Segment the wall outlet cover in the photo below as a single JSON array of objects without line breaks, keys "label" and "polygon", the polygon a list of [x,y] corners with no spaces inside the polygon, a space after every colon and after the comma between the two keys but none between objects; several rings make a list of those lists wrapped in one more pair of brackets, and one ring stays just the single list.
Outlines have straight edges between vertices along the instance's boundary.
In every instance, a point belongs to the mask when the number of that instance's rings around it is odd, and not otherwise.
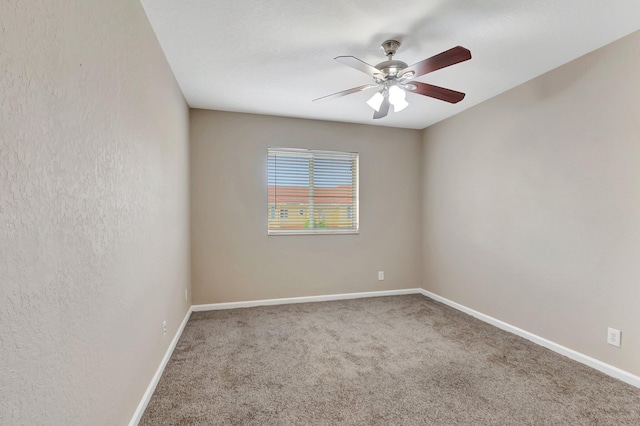
[{"label": "wall outlet cover", "polygon": [[619,347],[621,346],[621,331],[613,328],[608,328],[607,341],[607,343],[614,346]]}]

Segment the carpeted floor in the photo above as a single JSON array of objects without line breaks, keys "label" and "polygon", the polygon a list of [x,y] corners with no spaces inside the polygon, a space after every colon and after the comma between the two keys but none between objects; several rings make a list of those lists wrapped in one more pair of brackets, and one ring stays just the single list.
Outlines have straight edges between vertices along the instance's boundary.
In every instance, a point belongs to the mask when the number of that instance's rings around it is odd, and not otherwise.
[{"label": "carpeted floor", "polygon": [[193,313],[141,421],[141,425],[560,425],[640,425],[640,390],[423,296],[410,295]]}]

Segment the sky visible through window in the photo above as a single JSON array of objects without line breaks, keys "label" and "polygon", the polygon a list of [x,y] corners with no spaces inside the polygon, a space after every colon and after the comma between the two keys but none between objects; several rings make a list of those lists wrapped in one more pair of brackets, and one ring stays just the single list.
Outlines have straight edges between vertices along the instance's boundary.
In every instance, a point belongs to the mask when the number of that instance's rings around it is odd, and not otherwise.
[{"label": "sky visible through window", "polygon": [[[300,156],[286,156],[278,155],[274,160],[270,159],[270,165],[268,168],[268,185],[273,186],[292,186],[309,187],[309,158]],[[352,167],[352,160],[347,158],[323,157],[316,155],[314,159],[314,187],[336,187],[340,185],[351,185],[353,180]],[[291,174],[279,174],[276,180],[276,172],[277,166],[280,161],[285,162]]]}]

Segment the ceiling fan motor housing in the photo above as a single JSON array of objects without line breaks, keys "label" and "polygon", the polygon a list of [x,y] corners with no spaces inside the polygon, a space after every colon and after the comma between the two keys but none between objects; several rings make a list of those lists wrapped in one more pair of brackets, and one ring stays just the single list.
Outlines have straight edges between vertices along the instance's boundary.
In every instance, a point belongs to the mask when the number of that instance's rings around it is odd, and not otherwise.
[{"label": "ceiling fan motor housing", "polygon": [[381,71],[383,75],[390,77],[395,77],[398,73],[409,66],[405,62],[401,61],[393,60],[388,60],[390,61],[385,61],[376,65],[375,68]]}]

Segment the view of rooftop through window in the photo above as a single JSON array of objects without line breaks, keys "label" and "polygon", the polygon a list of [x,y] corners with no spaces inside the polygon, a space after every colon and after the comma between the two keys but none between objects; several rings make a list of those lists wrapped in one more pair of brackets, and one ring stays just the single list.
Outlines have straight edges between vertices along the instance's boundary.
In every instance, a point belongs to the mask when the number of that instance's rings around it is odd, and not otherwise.
[{"label": "view of rooftop through window", "polygon": [[270,234],[291,233],[357,232],[358,227],[357,206],[358,154],[350,153],[270,148],[268,152],[268,212],[278,211],[280,214],[268,214],[268,229]]}]

